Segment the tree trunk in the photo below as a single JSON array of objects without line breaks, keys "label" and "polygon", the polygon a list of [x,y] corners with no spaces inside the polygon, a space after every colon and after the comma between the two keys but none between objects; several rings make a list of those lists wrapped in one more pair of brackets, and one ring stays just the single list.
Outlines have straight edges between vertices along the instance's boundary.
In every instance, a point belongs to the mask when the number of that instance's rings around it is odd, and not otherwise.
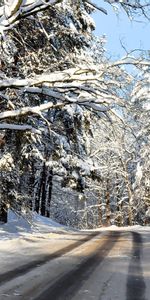
[{"label": "tree trunk", "polygon": [[102,203],[101,198],[102,196],[100,192],[99,191],[98,205],[99,203],[98,210],[98,226],[101,226],[102,224],[102,212],[101,205]]},{"label": "tree trunk", "polygon": [[34,189],[35,177],[35,173],[34,162],[32,162],[31,165],[31,174],[29,180],[29,191],[30,199],[28,205],[31,211],[33,208],[33,200],[31,199],[34,199],[33,191]]},{"label": "tree trunk", "polygon": [[8,214],[7,211],[8,211],[7,207],[3,202],[0,206],[0,222],[5,223],[7,223]]},{"label": "tree trunk", "polygon": [[109,178],[107,178],[106,185],[106,225],[109,226],[110,224],[110,214],[111,216],[110,207],[110,191],[109,182]]},{"label": "tree trunk", "polygon": [[38,214],[40,213],[45,216],[45,178],[46,180],[45,175],[45,162],[43,165],[43,168],[41,172],[38,186],[37,191],[35,202],[35,210]]},{"label": "tree trunk", "polygon": [[46,215],[46,176],[47,178],[46,170],[46,166],[44,162],[42,175],[41,182],[41,195],[42,193],[41,198],[41,215],[44,216]]},{"label": "tree trunk", "polygon": [[127,162],[122,161],[124,160],[120,158],[120,159],[122,163],[123,169],[125,173],[125,182],[128,194],[128,199],[129,203],[128,204],[128,225],[131,225],[129,226],[133,225],[133,220],[132,205],[133,196],[132,192],[132,188],[131,183],[129,177],[128,170],[127,165],[128,167],[128,162],[126,161]]},{"label": "tree trunk", "polygon": [[51,198],[52,194],[53,180],[53,171],[51,168],[49,172],[48,185],[49,185],[48,192],[47,206],[46,209],[46,217],[50,217],[50,212]]},{"label": "tree trunk", "polygon": [[124,204],[120,203],[118,202],[120,202],[120,198],[119,185],[119,178],[117,174],[116,175],[116,188],[115,190],[116,194],[117,210],[118,214],[116,220],[116,225],[120,227],[121,225],[122,227],[124,223],[124,219],[122,213],[122,205]]}]

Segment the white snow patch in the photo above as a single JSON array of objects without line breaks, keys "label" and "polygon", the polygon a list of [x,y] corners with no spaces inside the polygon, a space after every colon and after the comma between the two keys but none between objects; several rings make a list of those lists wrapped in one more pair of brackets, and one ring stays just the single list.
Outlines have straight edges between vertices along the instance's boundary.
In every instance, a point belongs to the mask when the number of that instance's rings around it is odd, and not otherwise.
[{"label": "white snow patch", "polygon": [[4,224],[0,224],[0,240],[5,239],[16,238],[25,236],[28,234],[33,235],[31,234],[37,235],[50,233],[55,232],[65,232],[70,230],[71,231],[69,228],[54,221],[49,218],[48,218],[41,216],[34,212],[32,215],[32,219],[29,223],[25,218],[25,217],[17,215],[9,209],[8,216],[8,223]]}]

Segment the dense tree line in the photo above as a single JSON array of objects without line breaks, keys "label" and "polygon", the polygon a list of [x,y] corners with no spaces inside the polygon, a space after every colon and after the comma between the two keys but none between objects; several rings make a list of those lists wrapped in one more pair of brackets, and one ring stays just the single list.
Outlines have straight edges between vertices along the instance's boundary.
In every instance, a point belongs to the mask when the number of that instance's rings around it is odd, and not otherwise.
[{"label": "dense tree line", "polygon": [[[150,64],[149,57],[135,56],[128,54],[121,61],[110,61],[105,54],[104,47],[105,40],[94,36],[93,32],[95,25],[91,16],[94,9],[98,9],[100,14],[108,12],[102,7],[98,7],[90,1],[27,1],[1,1],[0,14],[0,36],[1,40],[0,51],[0,157],[0,217],[1,221],[7,221],[7,210],[9,206],[18,213],[24,213],[29,214],[34,211],[48,217],[52,217],[63,223],[78,227],[93,227],[114,223],[119,225],[148,222],[145,216],[149,208],[149,167],[148,163],[149,149],[149,68]],[[120,5],[130,17],[141,15],[149,18],[149,4],[138,1],[109,1],[110,5]],[[124,66],[133,65],[137,70],[134,76]]]}]

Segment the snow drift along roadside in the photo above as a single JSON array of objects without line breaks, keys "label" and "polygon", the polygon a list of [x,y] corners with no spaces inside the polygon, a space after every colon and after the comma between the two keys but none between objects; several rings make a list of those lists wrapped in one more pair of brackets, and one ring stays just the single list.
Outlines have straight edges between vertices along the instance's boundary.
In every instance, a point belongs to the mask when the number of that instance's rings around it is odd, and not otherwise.
[{"label": "snow drift along roadside", "polygon": [[8,223],[4,224],[0,224],[0,239],[18,238],[27,234],[32,234],[36,235],[41,234],[45,234],[55,232],[57,233],[62,232],[70,231],[72,230],[67,227],[62,225],[48,218],[41,216],[34,212],[32,215],[32,219],[29,223],[25,218],[25,217],[17,215],[9,209],[8,216]]}]

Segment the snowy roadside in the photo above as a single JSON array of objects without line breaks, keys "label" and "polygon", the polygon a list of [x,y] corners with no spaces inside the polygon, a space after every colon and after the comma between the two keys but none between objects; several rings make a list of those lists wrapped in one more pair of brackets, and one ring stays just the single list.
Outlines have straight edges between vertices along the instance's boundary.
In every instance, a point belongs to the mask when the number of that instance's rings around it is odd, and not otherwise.
[{"label": "snowy roadside", "polygon": [[40,216],[34,212],[31,225],[22,217],[15,214],[11,211],[9,211],[7,224],[0,224],[0,266],[1,264],[0,275],[18,266],[31,262],[29,261],[36,261],[40,256],[45,255],[49,255],[59,249],[64,247],[70,243],[73,243],[76,238],[73,235],[73,233],[79,233],[78,232],[59,224],[55,222],[50,219]]},{"label": "snowy roadside", "polygon": [[[0,242],[2,246],[2,241],[9,241],[15,239],[26,239],[41,238],[46,239],[59,234],[63,237],[63,234],[67,234],[80,233],[80,232],[80,230],[76,230],[72,228],[62,225],[48,218],[41,216],[36,213],[32,213],[32,221],[29,223],[23,216],[19,216],[14,213],[10,210],[8,214],[8,223],[6,224],[0,224]],[[150,227],[148,226],[145,227],[138,225],[122,227],[118,227],[114,225],[111,226],[94,229],[94,231],[106,231],[117,230],[122,231],[127,230],[134,231],[138,230],[143,231],[149,231]],[[93,232],[93,230],[82,230],[81,232],[84,232],[86,235],[86,232]]]},{"label": "snowy roadside", "polygon": [[38,213],[33,213],[32,217],[32,221],[29,223],[26,219],[21,216],[19,216],[14,213],[10,210],[8,214],[8,223],[0,225],[0,240],[4,240],[9,239],[24,237],[32,235],[38,236],[39,235],[48,234],[53,232],[57,233],[61,233],[69,231],[71,231],[72,230],[67,227],[62,225],[48,218],[43,217],[37,214]]},{"label": "snowy roadside", "polygon": [[[9,213],[8,223],[4,225],[0,224],[0,266],[1,264],[0,275],[18,266],[24,265],[32,261],[37,261],[40,257],[44,256],[48,256],[58,251],[63,248],[75,243],[85,237],[90,230],[79,231],[66,227],[55,222],[50,219],[40,216],[34,212],[32,220],[32,224],[30,224],[22,217],[16,216],[11,210]],[[149,227],[142,227],[138,225],[137,226],[127,227],[119,227],[114,226],[98,228],[97,231],[101,232],[121,230],[122,231],[130,230],[131,231],[149,231]]]},{"label": "snowy roadside", "polygon": [[[71,234],[75,233],[80,232],[80,230],[76,230],[72,228],[60,224],[48,218],[41,216],[36,213],[32,213],[32,221],[29,223],[23,216],[19,216],[14,213],[10,210],[8,214],[8,223],[4,224],[0,224],[0,242],[2,245],[2,240],[4,241],[8,240],[17,239],[38,238],[42,237],[43,238],[48,238],[55,234]],[[94,230],[95,231],[124,230],[122,231],[127,230],[134,231],[138,230],[143,231],[148,231],[150,230],[150,226],[145,226],[145,227],[138,225],[122,227],[118,227],[114,225],[111,226],[98,228]],[[91,230],[87,229],[88,230],[83,230],[81,231],[85,233],[88,232],[93,231],[91,228]]]},{"label": "snowy roadside", "polygon": [[55,255],[63,250],[67,249],[67,251],[75,246],[76,247],[87,237],[88,233],[87,231],[83,232],[67,227],[57,223],[50,219],[41,216],[35,213],[33,214],[32,223],[30,224],[22,217],[15,214],[10,210],[7,224],[0,224],[0,266],[1,264],[0,272],[0,276],[3,282],[3,275],[12,270],[16,270],[19,268],[26,266],[31,267],[28,265],[37,265],[43,261],[48,261],[50,257]]}]

